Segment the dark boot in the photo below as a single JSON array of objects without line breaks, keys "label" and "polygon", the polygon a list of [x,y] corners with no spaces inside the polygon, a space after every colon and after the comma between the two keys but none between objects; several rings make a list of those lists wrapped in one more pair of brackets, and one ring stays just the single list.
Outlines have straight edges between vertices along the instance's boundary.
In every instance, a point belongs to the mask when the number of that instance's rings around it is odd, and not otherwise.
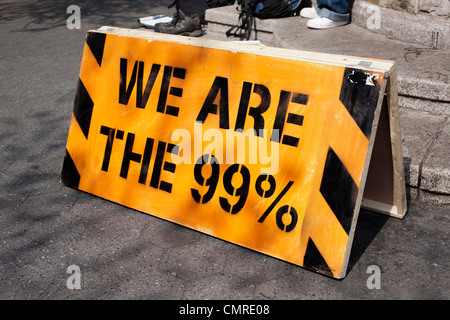
[{"label": "dark boot", "polygon": [[202,35],[201,25],[199,16],[195,14],[191,16],[187,16],[179,9],[175,14],[171,22],[167,23],[159,23],[154,26],[154,31],[162,33],[179,35],[188,36],[198,37]]}]

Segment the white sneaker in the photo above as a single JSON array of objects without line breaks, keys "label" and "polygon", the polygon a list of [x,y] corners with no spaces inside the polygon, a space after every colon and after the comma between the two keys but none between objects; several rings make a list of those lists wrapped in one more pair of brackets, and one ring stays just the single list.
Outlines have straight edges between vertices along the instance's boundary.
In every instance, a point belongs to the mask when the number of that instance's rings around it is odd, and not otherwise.
[{"label": "white sneaker", "polygon": [[317,29],[324,29],[336,27],[345,25],[349,22],[347,21],[334,21],[324,17],[319,16],[317,17],[312,19],[307,22],[307,26],[308,28]]},{"label": "white sneaker", "polygon": [[315,18],[319,16],[317,11],[316,11],[315,7],[309,7],[307,8],[303,8],[300,12],[300,16],[304,18],[311,19]]}]

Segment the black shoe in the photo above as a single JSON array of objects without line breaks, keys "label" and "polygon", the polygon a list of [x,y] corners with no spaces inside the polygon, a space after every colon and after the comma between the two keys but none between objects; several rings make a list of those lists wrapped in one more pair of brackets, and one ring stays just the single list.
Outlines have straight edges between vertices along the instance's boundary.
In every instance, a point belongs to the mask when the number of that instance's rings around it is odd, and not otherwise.
[{"label": "black shoe", "polygon": [[159,23],[154,26],[154,31],[162,33],[179,35],[188,36],[198,37],[202,35],[202,31],[201,26],[200,19],[198,15],[194,15],[190,17],[185,15],[180,9],[174,16],[171,22],[165,23]]}]

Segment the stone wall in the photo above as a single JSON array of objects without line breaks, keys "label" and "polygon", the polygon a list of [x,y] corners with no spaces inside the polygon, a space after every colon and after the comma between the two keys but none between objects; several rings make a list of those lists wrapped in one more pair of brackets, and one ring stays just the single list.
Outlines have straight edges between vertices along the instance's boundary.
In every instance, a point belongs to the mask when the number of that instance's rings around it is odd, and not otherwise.
[{"label": "stone wall", "polygon": [[450,0],[354,0],[352,11],[352,22],[362,27],[369,29],[374,32],[383,34],[392,39],[424,45],[429,48],[450,50]]},{"label": "stone wall", "polygon": [[445,17],[450,18],[450,0],[369,0],[368,2],[378,5],[385,8],[406,12],[412,14],[427,14],[433,16]]},{"label": "stone wall", "polygon": [[418,7],[418,11],[432,15],[440,16],[450,18],[450,0],[422,0],[424,1],[419,1]]}]

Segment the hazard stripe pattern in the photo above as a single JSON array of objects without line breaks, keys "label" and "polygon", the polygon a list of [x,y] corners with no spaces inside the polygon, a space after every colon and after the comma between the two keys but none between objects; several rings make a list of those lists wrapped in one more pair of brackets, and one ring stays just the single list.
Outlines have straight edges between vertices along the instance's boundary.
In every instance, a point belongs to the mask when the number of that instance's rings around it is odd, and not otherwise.
[{"label": "hazard stripe pattern", "polygon": [[[86,140],[88,139],[90,124],[94,107],[94,103],[80,76],[77,87],[73,111],[73,119],[80,128],[84,135]],[[80,174],[73,159],[72,158],[69,151],[66,148],[61,177],[62,182],[68,186],[75,188],[78,188],[80,180]],[[87,33],[85,51],[87,46],[95,58],[99,67],[101,67],[103,54],[106,38],[106,34],[91,32]]]},{"label": "hazard stripe pattern", "polygon": [[[321,197],[327,204],[328,209],[333,213],[340,226],[347,236],[343,244],[347,245],[348,241],[348,236],[352,224],[360,180],[356,181],[348,172],[353,169],[349,164],[345,165],[333,149],[331,145],[328,150],[319,191]],[[368,75],[360,70],[349,68],[345,68],[341,86],[340,101],[359,128],[361,132],[360,139],[370,138],[375,112],[377,105],[380,87],[379,83],[374,81],[373,85],[367,85],[365,81]],[[329,276],[339,276],[338,265],[342,263],[344,251],[340,245],[342,254],[337,264],[330,268],[325,257],[329,257],[333,256],[318,249],[314,241],[315,237],[323,242],[323,237],[311,236],[308,240],[303,262],[303,266]],[[353,139],[358,140],[355,135],[349,134],[347,139]],[[329,235],[328,240],[332,241],[335,237]],[[317,214],[317,212],[311,212],[311,214]],[[329,244],[322,247],[330,246]]]}]

